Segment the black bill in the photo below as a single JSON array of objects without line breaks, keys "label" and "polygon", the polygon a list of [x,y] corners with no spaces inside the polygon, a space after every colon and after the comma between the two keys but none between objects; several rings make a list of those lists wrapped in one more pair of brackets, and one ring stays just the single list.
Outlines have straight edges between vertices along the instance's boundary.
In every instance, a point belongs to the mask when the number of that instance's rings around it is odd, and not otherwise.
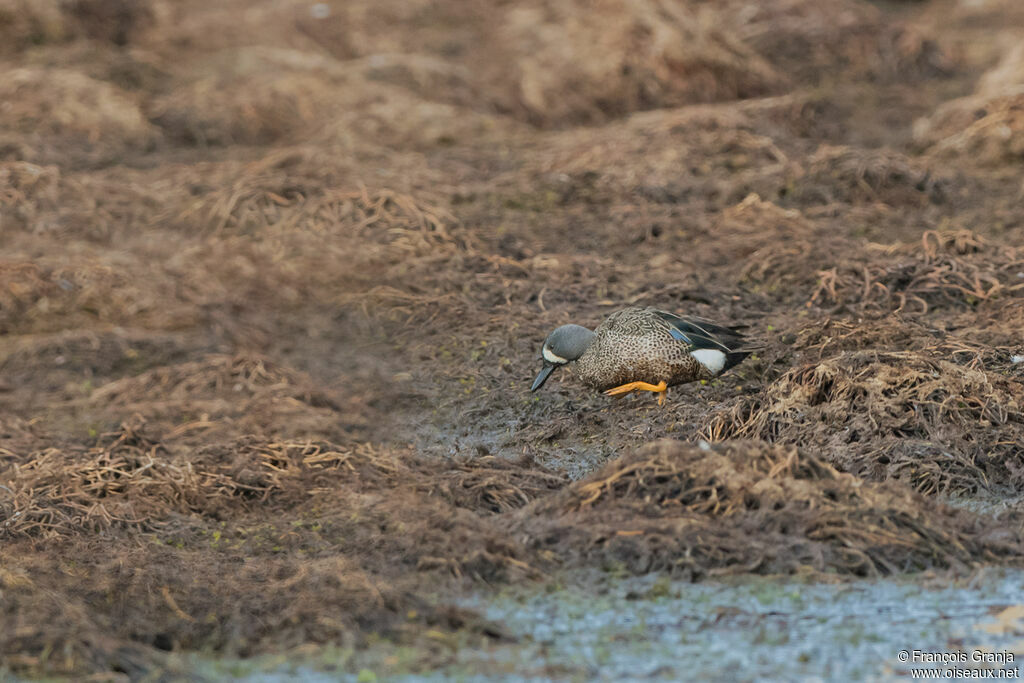
[{"label": "black bill", "polygon": [[542,387],[550,375],[557,366],[551,363],[545,362],[544,366],[535,379],[531,387],[531,392],[535,391]]}]

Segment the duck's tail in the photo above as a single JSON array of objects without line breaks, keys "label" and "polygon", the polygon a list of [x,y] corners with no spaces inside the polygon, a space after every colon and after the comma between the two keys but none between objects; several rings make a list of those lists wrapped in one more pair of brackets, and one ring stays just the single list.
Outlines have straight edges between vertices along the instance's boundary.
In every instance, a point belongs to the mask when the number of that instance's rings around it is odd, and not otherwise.
[{"label": "duck's tail", "polygon": [[749,350],[731,351],[725,354],[725,362],[721,373],[739,364],[757,350],[755,349],[747,349]]}]

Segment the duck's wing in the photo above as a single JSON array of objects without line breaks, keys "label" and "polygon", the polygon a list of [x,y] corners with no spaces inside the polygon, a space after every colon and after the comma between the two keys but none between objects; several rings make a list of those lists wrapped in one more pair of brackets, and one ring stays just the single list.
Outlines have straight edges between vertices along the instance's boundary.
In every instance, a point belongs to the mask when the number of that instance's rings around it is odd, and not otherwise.
[{"label": "duck's wing", "polygon": [[713,375],[718,375],[740,363],[758,349],[759,345],[754,344],[736,327],[725,327],[702,318],[678,315],[656,310],[655,312],[666,325],[670,334],[676,339],[688,345],[688,351],[711,371]]},{"label": "duck's wing", "polygon": [[668,327],[670,334],[675,338],[687,344],[693,349],[712,349],[730,352],[743,350],[749,348],[749,341],[738,327],[727,327],[719,325],[705,319],[692,316],[681,316],[658,310],[653,311]]}]

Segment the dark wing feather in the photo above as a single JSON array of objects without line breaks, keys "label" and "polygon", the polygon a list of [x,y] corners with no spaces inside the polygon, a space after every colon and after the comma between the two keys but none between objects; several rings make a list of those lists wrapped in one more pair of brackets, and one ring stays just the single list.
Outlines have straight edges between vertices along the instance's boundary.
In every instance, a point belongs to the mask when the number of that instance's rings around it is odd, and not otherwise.
[{"label": "dark wing feather", "polygon": [[737,328],[721,326],[704,319],[690,316],[680,316],[656,309],[654,313],[668,325],[670,334],[675,338],[688,344],[691,349],[714,349],[729,352],[738,351],[747,346],[747,339]]}]

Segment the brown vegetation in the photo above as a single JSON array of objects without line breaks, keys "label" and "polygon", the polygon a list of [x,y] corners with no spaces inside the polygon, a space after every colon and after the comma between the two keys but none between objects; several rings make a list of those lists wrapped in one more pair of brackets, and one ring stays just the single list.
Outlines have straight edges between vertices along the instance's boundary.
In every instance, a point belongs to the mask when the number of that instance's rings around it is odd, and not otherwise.
[{"label": "brown vegetation", "polygon": [[[0,1],[0,620],[0,673],[160,676],[170,650],[249,655],[330,644],[364,645],[374,633],[437,650],[437,629],[501,638],[501,628],[444,605],[460,589],[544,578],[563,568],[673,572],[697,580],[738,572],[860,576],[1020,563],[1024,425],[1024,263],[1020,206],[1020,63],[1016,3],[918,3],[882,8],[856,0],[682,3],[539,0],[512,3],[388,2]],[[747,326],[764,348],[718,381],[672,389],[666,407],[636,397],[613,403],[557,374],[538,395],[527,392],[545,332],[568,321],[591,325],[624,304],[651,305]],[[949,507],[949,499],[1001,500],[1000,515]],[[1002,39],[970,42],[977,31]]]},{"label": "brown vegetation", "polygon": [[756,398],[744,399],[709,422],[707,436],[717,439],[742,436],[816,447],[834,465],[870,480],[901,479],[926,492],[944,491],[973,492],[980,488],[1019,489],[1024,466],[1020,445],[1024,436],[1023,391],[1020,383],[984,369],[965,367],[941,358],[944,347],[930,353],[865,351],[849,352],[819,362],[797,367],[785,373]]},{"label": "brown vegetation", "polygon": [[696,578],[727,574],[832,571],[862,575],[886,574],[930,567],[945,567],[1018,555],[1020,539],[999,524],[941,506],[896,484],[868,484],[792,447],[771,446],[758,442],[733,441],[725,445],[696,447],[666,440],[651,444],[606,466],[589,478],[528,508],[524,524],[533,545],[578,562],[642,573],[652,571],[682,572]]}]

